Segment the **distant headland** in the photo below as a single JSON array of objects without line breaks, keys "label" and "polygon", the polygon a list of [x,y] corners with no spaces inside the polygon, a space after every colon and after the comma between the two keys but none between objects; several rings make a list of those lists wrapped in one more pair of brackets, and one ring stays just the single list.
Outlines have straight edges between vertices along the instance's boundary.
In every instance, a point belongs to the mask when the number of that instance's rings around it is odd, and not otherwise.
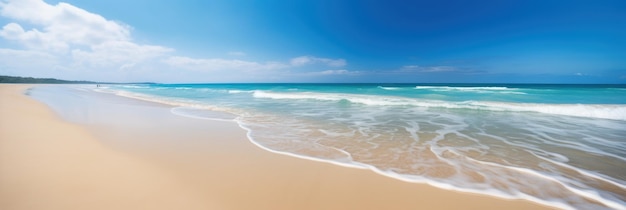
[{"label": "distant headland", "polygon": [[95,84],[99,82],[87,81],[78,81],[62,80],[51,78],[40,78],[26,77],[4,76],[0,75],[0,83],[21,83],[42,84]]},{"label": "distant headland", "polygon": [[83,81],[67,80],[63,80],[52,78],[40,78],[26,77],[6,76],[0,75],[0,83],[13,83],[36,84],[156,84],[152,82],[136,82],[124,83],[112,82],[90,81]]}]

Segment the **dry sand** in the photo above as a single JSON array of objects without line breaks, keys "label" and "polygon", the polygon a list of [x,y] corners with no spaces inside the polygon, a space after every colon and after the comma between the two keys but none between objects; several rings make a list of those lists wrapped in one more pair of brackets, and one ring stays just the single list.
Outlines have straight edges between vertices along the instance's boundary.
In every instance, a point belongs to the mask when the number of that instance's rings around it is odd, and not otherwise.
[{"label": "dry sand", "polygon": [[[247,140],[245,132],[234,123],[191,119],[172,115],[158,120],[149,117],[131,116],[137,126],[122,125],[114,126],[108,125],[88,126],[72,124],[64,121],[45,105],[23,94],[29,85],[0,85],[0,209],[6,210],[21,209],[543,209],[547,207],[525,201],[500,199],[486,196],[448,191],[421,184],[408,183],[382,176],[368,170],[349,168],[271,153],[255,146]],[[133,145],[118,143],[138,139],[148,139],[156,141],[137,141]]]}]

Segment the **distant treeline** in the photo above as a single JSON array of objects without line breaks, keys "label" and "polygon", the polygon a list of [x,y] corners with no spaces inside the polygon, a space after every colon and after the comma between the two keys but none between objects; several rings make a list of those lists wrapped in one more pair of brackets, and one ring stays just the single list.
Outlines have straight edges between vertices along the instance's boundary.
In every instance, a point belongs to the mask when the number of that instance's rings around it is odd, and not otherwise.
[{"label": "distant treeline", "polygon": [[0,83],[29,83],[34,84],[32,83],[47,84],[94,84],[97,82],[85,81],[74,81],[62,80],[50,78],[40,78],[24,77],[2,76],[0,74]]}]

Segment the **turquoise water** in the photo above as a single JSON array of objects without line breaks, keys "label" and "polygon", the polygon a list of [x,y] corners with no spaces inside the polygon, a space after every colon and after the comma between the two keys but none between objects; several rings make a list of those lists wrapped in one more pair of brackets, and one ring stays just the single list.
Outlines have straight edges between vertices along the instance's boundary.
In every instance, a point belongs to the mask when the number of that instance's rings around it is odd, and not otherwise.
[{"label": "turquoise water", "polygon": [[424,183],[447,189],[486,194],[506,198],[519,198],[567,209],[626,209],[626,85],[546,85],[492,84],[488,85],[424,84],[200,84],[180,85],[148,84],[144,85],[107,85],[93,90],[174,105],[172,113],[182,116],[215,120],[233,120],[249,131],[248,136],[253,143],[270,151],[352,167],[367,168],[381,174],[406,181]]}]

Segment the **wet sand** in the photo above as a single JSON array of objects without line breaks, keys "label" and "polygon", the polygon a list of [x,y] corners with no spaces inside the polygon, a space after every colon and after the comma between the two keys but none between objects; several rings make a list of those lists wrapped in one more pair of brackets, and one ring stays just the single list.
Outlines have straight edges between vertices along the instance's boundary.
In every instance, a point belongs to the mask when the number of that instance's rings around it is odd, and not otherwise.
[{"label": "wet sand", "polygon": [[89,120],[82,124],[70,123],[44,104],[23,94],[30,85],[8,85],[0,84],[0,209],[250,209],[545,209],[546,207],[526,201],[500,199],[487,196],[444,190],[421,184],[409,183],[382,176],[368,170],[349,168],[272,153],[255,146],[246,139],[246,132],[235,123],[187,118],[171,114],[166,106],[111,96],[104,100],[108,109],[95,108],[89,111]]}]

